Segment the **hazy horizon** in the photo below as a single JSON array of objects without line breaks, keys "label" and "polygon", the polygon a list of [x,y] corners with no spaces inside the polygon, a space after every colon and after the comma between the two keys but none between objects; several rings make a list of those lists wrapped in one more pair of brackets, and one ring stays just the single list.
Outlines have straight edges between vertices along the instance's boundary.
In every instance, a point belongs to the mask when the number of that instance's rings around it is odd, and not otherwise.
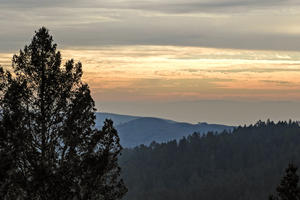
[{"label": "hazy horizon", "polygon": [[155,106],[153,106],[153,102],[96,102],[97,112],[104,112],[116,114],[149,117],[155,117],[173,120],[175,121],[193,123],[206,122],[212,124],[219,124],[239,126],[254,124],[259,120],[266,121],[269,119],[276,122],[279,121],[286,121],[291,120],[296,121],[300,121],[300,102],[284,101],[256,101],[258,102],[250,101],[233,101],[215,100],[207,101],[201,100],[203,101],[177,102],[156,102]]}]

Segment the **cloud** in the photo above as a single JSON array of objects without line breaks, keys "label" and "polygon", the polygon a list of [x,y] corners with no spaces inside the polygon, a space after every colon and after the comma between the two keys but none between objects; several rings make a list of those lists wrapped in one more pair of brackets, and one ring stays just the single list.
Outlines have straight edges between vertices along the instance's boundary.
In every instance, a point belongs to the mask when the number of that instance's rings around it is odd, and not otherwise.
[{"label": "cloud", "polygon": [[[300,52],[259,51],[249,50],[221,49],[190,47],[164,46],[134,46],[116,46],[104,47],[97,49],[71,49],[62,51],[62,56],[64,60],[72,58],[83,63],[84,74],[83,78],[90,86],[92,94],[96,101],[159,101],[163,102],[177,100],[189,101],[194,100],[208,99],[247,100],[300,100],[300,83],[299,79],[300,73]],[[8,68],[11,58],[11,54],[0,54],[0,64]],[[186,56],[189,59],[181,59]]]},{"label": "cloud", "polygon": [[88,0],[84,1],[74,0],[30,0],[26,1],[18,0],[2,0],[0,10],[0,51],[14,51],[24,45],[25,41],[29,41],[34,31],[43,25],[50,28],[56,40],[62,47],[89,46],[97,47],[107,45],[166,45],[189,46],[201,46],[223,48],[252,49],[295,50],[300,50],[300,30],[298,24],[300,17],[300,4],[295,0],[189,0],[167,0],[163,1],[153,0],[140,1],[124,0]]},{"label": "cloud", "polygon": [[292,85],[292,82],[286,81],[271,80],[261,80],[262,82],[269,83],[274,83],[278,85]]},{"label": "cloud", "polygon": [[163,1],[153,0],[140,1],[134,0],[88,0],[84,1],[76,0],[28,0],[25,2],[22,0],[2,0],[1,5],[6,8],[19,8],[23,9],[30,8],[71,8],[91,8],[112,9],[135,10],[147,10],[165,13],[188,13],[211,12],[222,12],[231,11],[240,12],[244,10],[249,10],[261,8],[266,8],[290,5],[297,5],[297,0],[167,0]]},{"label": "cloud", "polygon": [[135,1],[128,1],[127,8],[135,9],[148,10],[157,11],[165,13],[188,13],[211,12],[240,12],[244,10],[251,10],[257,8],[273,7],[287,4],[287,1],[279,0],[234,0],[236,1],[230,0],[213,0],[207,1],[203,0],[193,1],[186,1],[182,0],[178,1],[174,1],[160,1],[162,2],[154,1],[139,2]]},{"label": "cloud", "polygon": [[246,67],[248,68],[230,69],[218,69],[206,70],[186,69],[187,71],[192,72],[203,72],[207,71],[213,73],[218,73],[216,72],[225,73],[240,73],[244,72],[251,73],[264,73],[281,72],[300,72],[300,68],[280,68],[282,67],[277,68],[261,67],[257,68],[257,67],[250,68],[252,67]]}]

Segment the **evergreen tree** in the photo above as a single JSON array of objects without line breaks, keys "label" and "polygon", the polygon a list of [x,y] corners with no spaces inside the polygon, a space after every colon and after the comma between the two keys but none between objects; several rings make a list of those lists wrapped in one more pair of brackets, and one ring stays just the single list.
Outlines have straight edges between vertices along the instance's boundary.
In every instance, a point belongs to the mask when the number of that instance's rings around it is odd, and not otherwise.
[{"label": "evergreen tree", "polygon": [[47,29],[43,27],[36,32],[30,44],[13,57],[12,64],[13,72],[5,71],[0,66],[0,190],[0,199],[34,199],[38,200],[61,199],[67,200],[72,199],[103,199],[108,200],[119,199],[125,194],[127,190],[119,176],[121,171],[116,160],[122,148],[119,142],[119,138],[111,120],[106,120],[102,130],[95,129],[95,106],[88,85],[82,82],[82,65],[71,60],[67,61],[64,66],[61,66],[61,54],[57,50],[52,38]]},{"label": "evergreen tree", "polygon": [[297,174],[297,170],[298,168],[293,164],[289,164],[288,168],[286,170],[286,174],[282,179],[280,184],[277,188],[276,190],[277,192],[277,196],[275,196],[271,195],[269,199],[272,200],[300,200],[300,189],[298,185],[299,177]]}]

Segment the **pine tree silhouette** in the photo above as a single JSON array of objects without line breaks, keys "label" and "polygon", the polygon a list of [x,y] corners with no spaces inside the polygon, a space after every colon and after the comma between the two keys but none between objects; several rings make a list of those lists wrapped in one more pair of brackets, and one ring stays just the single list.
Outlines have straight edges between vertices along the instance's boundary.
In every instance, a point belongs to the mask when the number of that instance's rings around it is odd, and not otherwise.
[{"label": "pine tree silhouette", "polygon": [[299,176],[297,174],[297,169],[298,169],[294,164],[290,163],[285,171],[286,173],[284,177],[282,179],[279,186],[276,189],[276,196],[271,195],[269,198],[269,200],[300,200],[300,189],[298,185],[299,180]]},{"label": "pine tree silhouette", "polygon": [[125,194],[127,190],[120,176],[120,168],[117,161],[121,150],[120,140],[111,120],[106,120],[102,130],[95,129],[95,105],[90,93],[88,85],[81,80],[83,72],[81,63],[76,63],[72,60],[67,61],[64,66],[61,66],[61,54],[56,49],[57,45],[53,43],[53,40],[47,29],[43,27],[36,32],[30,44],[13,57],[12,72],[3,70],[0,66],[0,199],[8,200],[12,199],[59,200],[82,200],[99,199],[112,200],[119,199]]}]

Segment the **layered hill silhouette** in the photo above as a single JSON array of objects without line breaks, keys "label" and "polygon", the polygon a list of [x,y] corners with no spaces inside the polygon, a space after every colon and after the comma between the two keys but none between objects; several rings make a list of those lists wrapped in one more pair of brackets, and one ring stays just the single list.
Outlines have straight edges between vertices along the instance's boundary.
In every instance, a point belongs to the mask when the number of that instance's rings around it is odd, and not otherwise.
[{"label": "layered hill silhouette", "polygon": [[132,147],[137,146],[142,144],[149,145],[152,141],[161,142],[165,142],[176,139],[177,140],[196,132],[203,134],[210,131],[217,132],[221,132],[224,130],[231,130],[235,127],[226,125],[202,123],[194,124],[182,122],[178,122],[170,120],[158,118],[150,117],[143,117],[135,116],[123,115],[108,113],[101,113],[97,112],[96,115],[96,126],[100,128],[103,124],[103,121],[107,118],[113,120],[116,128],[118,131],[121,140],[121,144],[125,147]]}]

